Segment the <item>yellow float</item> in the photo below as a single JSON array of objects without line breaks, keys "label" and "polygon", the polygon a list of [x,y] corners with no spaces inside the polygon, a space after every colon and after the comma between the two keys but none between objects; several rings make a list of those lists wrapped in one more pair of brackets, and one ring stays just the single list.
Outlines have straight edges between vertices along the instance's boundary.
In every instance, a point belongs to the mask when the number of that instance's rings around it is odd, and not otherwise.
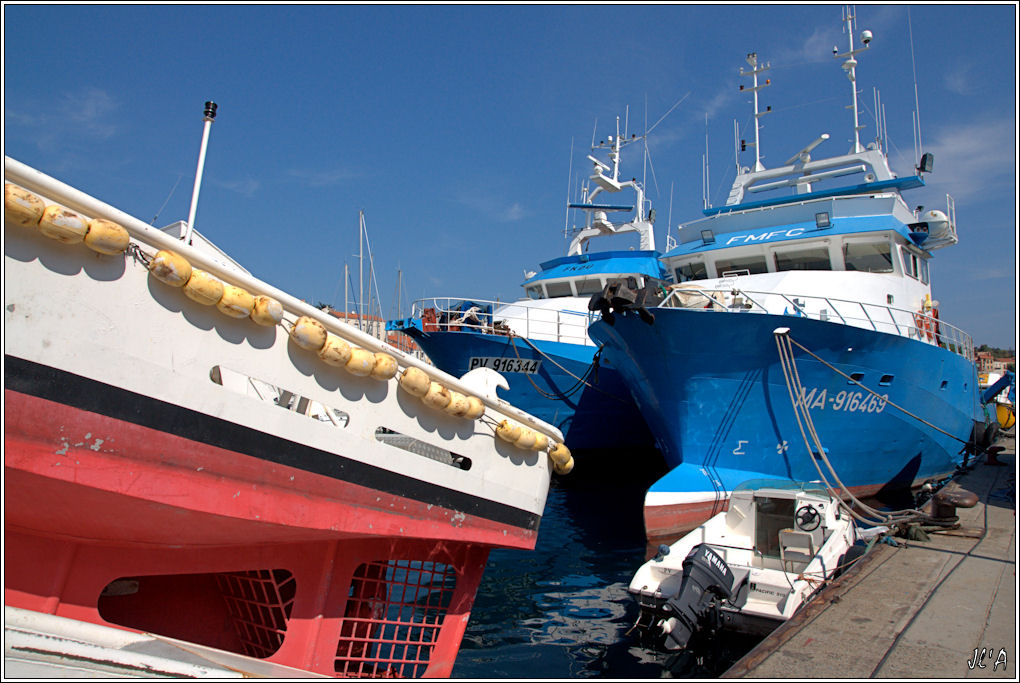
[{"label": "yellow float", "polygon": [[319,357],[327,364],[338,367],[344,367],[351,358],[352,352],[351,346],[344,340],[337,336],[328,332],[323,346],[318,352]]},{"label": "yellow float", "polygon": [[415,397],[422,398],[428,393],[430,387],[431,381],[426,373],[420,369],[412,366],[405,369],[398,380],[400,387]]},{"label": "yellow float", "polygon": [[352,348],[352,356],[344,366],[347,371],[356,376],[364,377],[371,374],[375,366],[375,355],[371,352],[365,349],[359,348]]},{"label": "yellow float", "polygon": [[281,304],[273,298],[263,295],[255,296],[254,305],[250,317],[255,323],[262,326],[271,327],[281,323],[283,318],[283,308]]},{"label": "yellow float", "polygon": [[469,407],[464,417],[468,419],[475,420],[481,417],[485,411],[485,405],[479,397],[471,395],[473,396],[468,396]]},{"label": "yellow float", "polygon": [[1015,424],[1015,410],[1013,406],[1003,403],[996,403],[996,416],[1001,429],[1006,430],[1011,429]]},{"label": "yellow float", "polygon": [[5,183],[5,220],[24,226],[38,226],[40,220],[45,209],[45,204],[39,197],[30,192],[10,183]]},{"label": "yellow float", "polygon": [[191,277],[192,267],[185,258],[169,250],[159,250],[149,265],[150,273],[159,280],[173,287],[183,287]]},{"label": "yellow float", "polygon": [[564,444],[557,444],[549,451],[549,456],[555,472],[559,474],[568,474],[573,468],[574,462],[569,450]]},{"label": "yellow float", "polygon": [[451,389],[450,394],[451,399],[448,405],[444,409],[447,413],[456,417],[464,417],[470,406],[468,399],[465,395]]},{"label": "yellow float", "polygon": [[191,299],[203,305],[211,306],[218,304],[224,293],[224,286],[222,282],[205,271],[193,268],[190,278],[183,288],[184,294]]},{"label": "yellow float", "polygon": [[524,450],[532,450],[536,444],[537,436],[535,432],[528,428],[522,427],[520,435],[515,442],[516,446]]},{"label": "yellow float", "polygon": [[295,322],[290,331],[290,337],[298,346],[307,350],[318,351],[324,346],[327,336],[327,332],[324,326],[316,320],[307,316],[301,316]]},{"label": "yellow float", "polygon": [[521,434],[521,427],[507,420],[503,420],[497,427],[496,434],[500,439],[512,444],[516,443]]},{"label": "yellow float", "polygon": [[67,244],[82,242],[88,230],[88,221],[84,216],[57,205],[49,205],[44,210],[39,223],[39,229],[46,236]]},{"label": "yellow float", "polygon": [[430,407],[442,410],[449,404],[451,399],[450,392],[446,387],[434,381],[430,381],[429,388],[425,395],[422,397],[422,401]]},{"label": "yellow float", "polygon": [[374,365],[370,375],[377,380],[388,380],[396,375],[398,368],[397,362],[395,358],[387,353],[379,352],[374,354]]},{"label": "yellow float", "polygon": [[127,230],[117,223],[104,219],[97,219],[88,221],[88,230],[84,237],[85,244],[94,251],[107,255],[115,255],[126,250],[130,242],[130,236]]},{"label": "yellow float", "polygon": [[225,315],[235,318],[245,318],[250,316],[254,307],[254,296],[242,288],[229,284],[225,284],[223,294],[216,304],[217,309]]}]

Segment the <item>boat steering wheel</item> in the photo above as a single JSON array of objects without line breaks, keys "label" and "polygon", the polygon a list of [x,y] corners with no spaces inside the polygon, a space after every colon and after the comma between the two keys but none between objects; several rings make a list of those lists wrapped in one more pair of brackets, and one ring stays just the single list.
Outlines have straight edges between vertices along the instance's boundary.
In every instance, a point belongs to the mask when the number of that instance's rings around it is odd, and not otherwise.
[{"label": "boat steering wheel", "polygon": [[809,505],[804,505],[797,510],[795,516],[796,523],[798,528],[804,531],[812,531],[820,525],[821,519],[817,510],[813,507]]}]

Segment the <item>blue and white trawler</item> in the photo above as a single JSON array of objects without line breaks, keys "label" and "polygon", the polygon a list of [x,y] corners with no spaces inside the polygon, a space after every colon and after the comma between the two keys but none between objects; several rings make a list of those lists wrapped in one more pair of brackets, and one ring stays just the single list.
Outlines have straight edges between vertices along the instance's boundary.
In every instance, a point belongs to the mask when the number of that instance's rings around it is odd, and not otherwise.
[{"label": "blue and white trawler", "polygon": [[[642,138],[620,136],[618,119],[616,134],[592,150],[608,149],[608,165],[591,154],[593,189],[585,191],[581,201],[567,206],[586,212],[586,224],[574,233],[566,255],[541,263],[539,272],[526,274],[523,298],[509,302],[434,296],[414,303],[412,317],[388,322],[387,329],[402,332],[412,338],[438,367],[458,377],[478,368],[489,368],[503,375],[501,398],[561,428],[570,449],[652,448],[655,442],[614,365],[597,356],[598,349],[586,331],[598,312],[589,309],[589,300],[613,281],[630,277],[639,283],[667,276],[654,240],[654,212],[649,209],[642,184],[635,180],[621,181],[619,171],[621,148]],[[637,249],[592,250],[593,239],[633,234]],[[634,192],[634,204],[596,202],[602,193],[618,193],[625,190]],[[631,214],[630,219],[614,222],[608,218],[611,213]]]},{"label": "blue and white trawler", "polygon": [[[864,146],[859,137],[855,58],[869,47],[871,32],[861,32],[862,46],[855,48],[852,17],[846,17],[850,49],[839,56],[853,89],[853,140],[849,152],[817,160],[812,155],[830,136],[823,134],[776,168],[764,168],[756,143],[754,168],[740,168],[725,205],[704,210],[704,217],[680,227],[680,244],[662,257],[675,280],[664,297],[652,288],[634,291],[589,330],[602,349],[602,357],[621,370],[671,469],[646,494],[644,513],[648,538],[678,537],[725,508],[730,492],[742,481],[761,478],[812,481],[829,478],[857,497],[920,486],[953,475],[982,424],[972,340],[966,333],[941,319],[931,288],[928,266],[934,251],[957,243],[954,204],[948,196],[946,210],[912,209],[901,193],[924,185],[924,174],[932,171],[933,156],[924,154],[912,175],[898,177],[890,168],[881,140]],[[759,74],[767,68],[748,54],[753,86],[757,138]]]}]

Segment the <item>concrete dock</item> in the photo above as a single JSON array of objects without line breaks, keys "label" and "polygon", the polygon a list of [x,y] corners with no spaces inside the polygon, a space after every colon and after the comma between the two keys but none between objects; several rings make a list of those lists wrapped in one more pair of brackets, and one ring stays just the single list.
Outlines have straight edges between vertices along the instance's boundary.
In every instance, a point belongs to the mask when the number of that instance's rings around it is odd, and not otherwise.
[{"label": "concrete dock", "polygon": [[975,467],[955,479],[963,488],[977,495],[979,502],[973,508],[956,508],[961,524],[959,529],[931,533],[927,542],[895,538],[897,545],[877,544],[858,563],[723,674],[723,678],[790,678],[794,679],[903,678],[948,679],[977,678],[1018,679],[1015,484],[1016,462],[1014,433],[1002,435],[996,445],[1003,447],[995,465],[982,455]]}]

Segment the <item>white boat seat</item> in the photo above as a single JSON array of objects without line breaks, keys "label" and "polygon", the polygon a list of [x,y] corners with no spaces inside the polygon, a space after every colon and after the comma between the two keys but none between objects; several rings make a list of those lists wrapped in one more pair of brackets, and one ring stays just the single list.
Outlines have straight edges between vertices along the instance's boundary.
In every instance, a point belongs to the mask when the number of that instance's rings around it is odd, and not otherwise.
[{"label": "white boat seat", "polygon": [[812,560],[815,554],[814,540],[811,533],[792,529],[781,529],[779,533],[780,556],[784,571],[800,571]]}]

